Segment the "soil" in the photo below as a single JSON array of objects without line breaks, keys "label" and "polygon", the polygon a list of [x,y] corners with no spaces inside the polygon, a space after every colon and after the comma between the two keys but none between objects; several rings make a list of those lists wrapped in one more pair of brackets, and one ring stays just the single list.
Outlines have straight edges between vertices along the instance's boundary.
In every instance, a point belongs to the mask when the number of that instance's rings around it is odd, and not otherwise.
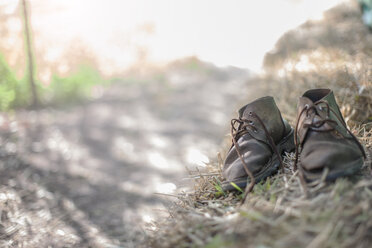
[{"label": "soil", "polygon": [[34,111],[18,111],[13,115],[1,114],[1,181],[4,206],[15,205],[6,210],[7,217],[2,219],[4,225],[0,229],[4,239],[3,245],[38,247],[45,246],[64,247],[136,247],[146,236],[145,225],[165,214],[165,208],[172,198],[155,193],[172,194],[188,188],[187,172],[208,161],[208,156],[215,156],[228,131],[229,119],[242,100],[246,98],[245,89],[250,72],[234,68],[219,68],[191,58],[171,64],[156,74],[139,77],[135,80],[121,80],[105,88],[97,88],[95,98],[81,104],[55,108],[49,107]]}]

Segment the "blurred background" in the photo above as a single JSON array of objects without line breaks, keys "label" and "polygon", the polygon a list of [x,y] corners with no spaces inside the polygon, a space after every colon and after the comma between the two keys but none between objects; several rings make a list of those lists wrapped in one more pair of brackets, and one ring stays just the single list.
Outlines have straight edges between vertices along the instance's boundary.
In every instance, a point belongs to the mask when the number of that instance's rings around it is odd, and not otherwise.
[{"label": "blurred background", "polygon": [[[228,138],[229,122],[239,107],[258,94],[251,79],[266,73],[262,66],[266,53],[273,50],[278,39],[286,32],[309,20],[322,21],[324,10],[349,1],[321,0],[211,1],[181,0],[139,0],[135,1],[123,0],[1,0],[0,5],[0,122],[1,191],[8,205],[22,203],[12,215],[15,219],[9,222],[9,227],[16,227],[10,238],[3,242],[22,242],[30,247],[36,244],[59,244],[105,247],[133,247],[145,237],[144,225],[150,226],[155,217],[165,212],[164,207],[175,192],[180,192],[191,186],[188,171],[201,169],[211,163],[218,163],[218,154]],[[29,221],[34,224],[28,231],[20,232]]]},{"label": "blurred background", "polygon": [[[238,0],[232,2],[222,1],[173,1],[167,0],[149,1],[143,0],[135,1],[118,0],[102,1],[98,0],[64,1],[54,0],[48,1],[36,0],[29,3],[29,18],[33,39],[33,48],[38,69],[38,79],[44,83],[50,82],[53,74],[65,74],[71,71],[77,64],[92,60],[104,75],[116,75],[133,66],[145,63],[161,65],[183,57],[195,56],[202,60],[211,62],[218,66],[236,66],[256,71],[260,69],[264,53],[271,49],[279,37],[286,31],[311,18],[316,19],[322,18],[322,11],[340,2],[335,0],[322,1],[318,0],[310,1],[298,0],[260,1],[254,3]],[[17,68],[17,76],[22,75],[23,27],[19,0],[5,0],[1,2],[2,34],[1,48],[10,65]]]}]

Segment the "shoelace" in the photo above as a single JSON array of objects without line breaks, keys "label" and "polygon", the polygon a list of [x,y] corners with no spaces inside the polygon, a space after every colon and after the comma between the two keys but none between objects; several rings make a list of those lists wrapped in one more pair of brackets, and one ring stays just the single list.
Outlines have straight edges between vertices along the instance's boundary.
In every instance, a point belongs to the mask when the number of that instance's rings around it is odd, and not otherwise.
[{"label": "shoelace", "polygon": [[310,124],[304,124],[304,127],[307,127],[315,131],[320,132],[330,132],[335,130],[335,128],[328,129],[323,131],[317,130],[315,130],[311,127],[318,128],[325,124],[325,123],[329,123],[337,125],[337,122],[329,118],[330,116],[330,112],[332,112],[337,118],[351,136],[358,146],[362,153],[365,159],[366,155],[364,150],[362,146],[358,140],[353,133],[349,130],[344,122],[339,116],[339,114],[334,111],[329,105],[327,101],[321,100],[316,102],[311,106],[307,105],[303,108],[298,116],[298,118],[296,124],[295,132],[294,136],[295,142],[295,159],[294,168],[295,172],[297,170],[297,166],[299,154],[299,148],[301,144],[298,140],[297,134],[300,120],[302,115],[306,112],[306,116],[309,116],[309,113],[312,109],[316,114],[318,113],[318,109],[320,110],[324,109],[318,104],[324,104],[326,105],[327,113],[327,117],[324,119],[318,121],[309,125]]},{"label": "shoelace", "polygon": [[[236,148],[237,153],[243,164],[244,169],[247,174],[250,178],[250,184],[246,187],[243,202],[244,203],[249,192],[251,192],[255,184],[255,179],[252,173],[245,162],[243,156],[240,151],[240,148],[237,141],[240,137],[248,132],[247,128],[250,128],[253,132],[257,132],[257,129],[253,121],[248,119],[242,118],[235,118],[231,120],[231,132],[232,140],[233,144]],[[269,132],[264,124],[262,120],[257,114],[253,112],[249,112],[249,116],[251,116],[255,118],[259,121],[262,126],[266,136],[269,142],[269,144],[272,149],[277,155],[282,169],[284,168],[283,163],[281,157]],[[238,122],[239,126],[237,128],[235,127]]]}]

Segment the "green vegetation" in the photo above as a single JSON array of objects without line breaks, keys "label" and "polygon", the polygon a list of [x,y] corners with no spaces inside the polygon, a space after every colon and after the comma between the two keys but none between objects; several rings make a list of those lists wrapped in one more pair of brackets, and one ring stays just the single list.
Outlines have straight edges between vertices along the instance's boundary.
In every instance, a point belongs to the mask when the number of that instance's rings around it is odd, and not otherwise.
[{"label": "green vegetation", "polygon": [[2,56],[0,56],[0,110],[2,111],[7,109],[13,105],[16,99],[16,92],[18,91],[19,85],[18,87],[18,82],[15,77],[14,73],[12,72]]},{"label": "green vegetation", "polygon": [[87,65],[81,65],[78,69],[66,77],[61,77],[57,75],[53,75],[52,80],[50,85],[47,89],[51,95],[51,99],[53,103],[61,104],[67,102],[73,102],[90,96],[92,88],[96,85],[104,82],[104,81],[98,70],[91,66]]},{"label": "green vegetation", "polygon": [[[74,102],[85,99],[91,95],[93,87],[99,84],[103,84],[106,82],[102,77],[99,71],[91,65],[80,65],[77,69],[68,75],[63,77],[56,74],[52,76],[51,83],[47,86],[42,85],[40,82],[36,82],[37,90],[41,99],[39,99],[42,104],[62,104]],[[7,111],[16,108],[29,107],[31,100],[31,95],[28,82],[26,77],[18,79],[1,54],[0,57],[0,111]]]}]

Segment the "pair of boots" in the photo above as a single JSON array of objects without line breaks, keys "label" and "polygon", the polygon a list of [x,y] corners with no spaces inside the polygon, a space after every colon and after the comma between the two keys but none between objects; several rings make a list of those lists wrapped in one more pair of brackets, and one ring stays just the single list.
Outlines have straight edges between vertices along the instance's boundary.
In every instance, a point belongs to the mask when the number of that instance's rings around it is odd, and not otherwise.
[{"label": "pair of boots", "polygon": [[[363,165],[366,156],[363,147],[347,127],[335,99],[333,92],[329,89],[314,89],[306,91],[298,101],[297,121],[295,131],[283,118],[273,98],[269,96],[258,99],[239,109],[239,118],[231,120],[231,127],[232,144],[224,162],[223,175],[226,180],[222,185],[224,190],[235,190],[235,184],[243,189],[249,184],[246,192],[251,190],[256,183],[275,173],[283,165],[281,156],[285,152],[297,151],[293,169],[297,170],[297,160],[301,154],[298,168],[302,176],[308,181],[318,180],[326,173],[325,180],[330,181],[342,176],[348,176],[360,170]],[[329,172],[324,172],[325,167]]]}]

